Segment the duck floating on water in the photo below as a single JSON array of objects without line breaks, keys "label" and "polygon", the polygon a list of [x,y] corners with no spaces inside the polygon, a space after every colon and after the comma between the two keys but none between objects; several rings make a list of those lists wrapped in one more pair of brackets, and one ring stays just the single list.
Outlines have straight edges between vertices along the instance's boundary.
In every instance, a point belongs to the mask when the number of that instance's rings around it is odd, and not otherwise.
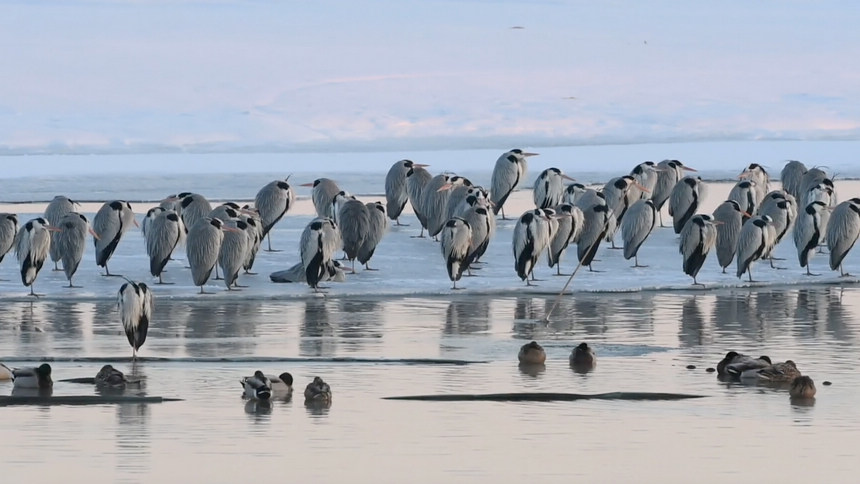
[{"label": "duck floating on water", "polygon": [[792,382],[789,391],[790,397],[793,399],[813,399],[816,393],[816,388],[812,379],[808,376],[798,376]]},{"label": "duck floating on water", "polygon": [[584,342],[574,348],[569,358],[571,367],[578,371],[588,371],[594,369],[596,366],[596,355],[592,348],[587,345],[588,344]]},{"label": "duck floating on water", "polygon": [[103,366],[100,371],[96,375],[94,381],[95,385],[101,387],[121,388],[126,386],[128,381],[124,374],[120,371],[108,364]]},{"label": "duck floating on water", "polygon": [[524,345],[520,348],[518,355],[519,362],[522,364],[533,365],[541,365],[545,363],[546,359],[546,353],[543,347],[535,341],[532,341]]},{"label": "duck floating on water", "polygon": [[313,381],[307,385],[304,392],[305,402],[307,404],[331,404],[332,396],[330,386],[319,377],[315,377]]},{"label": "duck floating on water", "polygon": [[14,388],[19,389],[38,389],[42,390],[52,388],[53,382],[51,375],[52,368],[49,364],[45,363],[37,367],[19,368],[12,370],[13,376]]},{"label": "duck floating on water", "polygon": [[239,381],[244,390],[244,396],[251,399],[260,400],[270,400],[272,392],[271,381],[264,375],[262,371],[256,370],[253,376],[246,377]]}]

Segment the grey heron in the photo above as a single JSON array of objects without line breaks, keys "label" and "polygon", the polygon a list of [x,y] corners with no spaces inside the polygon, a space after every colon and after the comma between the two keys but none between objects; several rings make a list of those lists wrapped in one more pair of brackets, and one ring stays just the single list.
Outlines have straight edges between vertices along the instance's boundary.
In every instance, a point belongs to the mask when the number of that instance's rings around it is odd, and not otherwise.
[{"label": "grey heron", "polygon": [[97,266],[104,267],[106,272],[105,276],[116,276],[109,272],[107,264],[114,252],[121,238],[132,225],[138,226],[132,207],[127,201],[115,200],[103,204],[93,219],[92,227],[98,236],[94,238],[95,252]]},{"label": "grey heron", "polygon": [[842,267],[844,259],[860,236],[860,198],[852,198],[837,205],[833,210],[827,223],[826,236],[827,245],[830,252],[830,266],[833,271],[839,268],[842,277],[850,275],[844,271]]},{"label": "grey heron", "polygon": [[358,253],[357,258],[360,264],[364,264],[366,270],[376,270],[369,267],[369,261],[372,257],[376,248],[388,229],[388,222],[386,217],[385,206],[380,202],[369,202],[366,204],[368,224],[364,239]]},{"label": "grey heron", "polygon": [[610,208],[605,204],[597,203],[587,207],[581,208],[584,216],[584,227],[577,245],[577,249],[578,259],[583,266],[589,267],[589,271],[595,272],[591,266],[598,249],[601,240],[605,238],[606,234],[611,230],[615,230],[615,218]]},{"label": "grey heron", "polygon": [[224,227],[235,229],[229,230],[224,234],[218,254],[218,264],[221,268],[224,274],[224,282],[228,290],[233,290],[233,287],[243,287],[238,284],[238,275],[247,257],[247,253],[250,249],[252,243],[251,236],[248,231],[248,224],[244,221],[239,219],[224,222]]},{"label": "grey heron", "polygon": [[[59,227],[61,219],[68,213],[75,212],[79,204],[65,196],[57,195],[49,203],[46,208],[43,216],[51,226]],[[61,232],[51,232],[51,239],[52,242],[50,250],[50,257],[54,265],[54,271],[59,270],[57,263],[62,258],[62,254],[56,244],[56,238]]]},{"label": "grey heron", "polygon": [[167,284],[163,281],[162,273],[173,252],[179,245],[185,233],[181,218],[174,210],[164,210],[148,224],[146,238],[146,247],[150,262],[150,271],[151,275],[159,278],[158,284]]},{"label": "grey heron", "polygon": [[679,234],[688,220],[698,211],[702,199],[704,199],[705,185],[700,177],[696,176],[688,176],[681,179],[675,186],[672,191],[669,202],[669,213],[673,218],[673,225],[675,233]]},{"label": "grey heron", "polygon": [[533,197],[535,205],[540,209],[551,208],[561,204],[565,193],[565,189],[564,180],[576,181],[557,168],[553,167],[543,170],[535,180],[533,190]]},{"label": "grey heron", "polygon": [[797,216],[796,202],[793,196],[781,190],[777,190],[766,195],[760,207],[759,214],[769,216],[772,220],[772,226],[775,234],[771,250],[764,256],[770,260],[771,267],[774,267],[772,252],[773,248],[780,243],[784,236],[792,230]]},{"label": "grey heron", "polygon": [[36,297],[40,296],[34,292],[33,285],[43,265],[49,254],[51,240],[49,232],[55,232],[61,229],[51,226],[42,216],[28,221],[22,226],[18,232],[15,240],[17,257],[20,267],[21,278],[25,287],[30,287],[30,295]]},{"label": "grey heron", "polygon": [[622,219],[621,224],[622,239],[624,243],[623,251],[624,259],[635,258],[634,267],[648,267],[638,264],[638,250],[651,233],[657,221],[656,209],[652,200],[645,199],[635,202],[628,210],[626,216]]},{"label": "grey heron", "polygon": [[407,172],[406,179],[407,192],[408,198],[415,214],[421,226],[421,230],[419,236],[413,236],[420,238],[424,237],[423,233],[427,226],[427,216],[422,212],[425,188],[434,177],[428,171],[421,166],[414,164]]},{"label": "grey heron", "polygon": [[224,224],[221,220],[216,218],[204,217],[196,222],[189,230],[186,241],[186,254],[191,269],[193,284],[200,287],[200,294],[205,294],[204,287],[217,263],[225,232],[239,230]]},{"label": "grey heron", "polygon": [[471,247],[472,229],[467,221],[459,217],[455,217],[446,221],[441,231],[441,252],[446,264],[446,267],[449,277],[453,284],[452,289],[457,289],[456,282],[460,280],[464,272],[468,267],[468,257]]},{"label": "grey heron", "polygon": [[251,275],[255,275],[256,273],[251,272],[258,252],[261,246],[263,236],[262,231],[262,221],[256,209],[243,206],[244,214],[240,215],[240,219],[246,223],[246,231],[249,235],[250,245],[243,263],[243,267],[245,274]]},{"label": "grey heron", "polygon": [[704,285],[697,282],[697,275],[704,263],[709,252],[714,246],[716,241],[717,231],[713,218],[709,215],[703,214],[698,214],[691,217],[680,232],[679,251],[683,257],[683,269],[685,273],[693,278],[693,285]]},{"label": "grey heron", "polygon": [[802,162],[795,160],[789,160],[783,168],[780,175],[781,182],[783,190],[793,195],[796,199],[800,200],[801,184],[803,176],[807,173],[808,169]]},{"label": "grey heron", "polygon": [[534,279],[533,271],[539,257],[549,245],[551,240],[551,232],[549,218],[555,214],[551,209],[534,209],[526,212],[519,218],[513,232],[513,253],[515,261],[515,269],[520,279],[526,281],[527,285],[532,285],[529,278]]},{"label": "grey heron", "polygon": [[425,167],[429,165],[417,164],[410,160],[404,159],[393,164],[386,175],[385,184],[385,190],[387,206],[387,214],[390,219],[395,221],[396,225],[405,225],[400,223],[399,218],[409,198],[407,188],[407,175],[412,168],[417,167]]},{"label": "grey heron", "polygon": [[834,188],[832,180],[825,171],[817,167],[814,167],[806,171],[801,178],[799,185],[797,199],[797,200],[803,207],[814,200],[809,197],[812,189],[822,183],[829,187],[832,194]]},{"label": "grey heron", "polygon": [[717,234],[716,243],[716,252],[718,261],[724,274],[734,259],[737,248],[737,242],[743,224],[744,218],[750,216],[747,212],[743,211],[736,200],[726,200],[715,209],[712,216],[714,221],[720,224]]},{"label": "grey heron", "polygon": [[583,184],[579,183],[572,183],[565,188],[565,192],[562,198],[562,203],[574,205],[578,202],[579,198],[586,192],[587,188]]},{"label": "grey heron", "polygon": [[242,378],[240,382],[243,388],[243,396],[253,400],[269,400],[272,395],[271,381],[262,371],[258,370],[253,374],[255,375]]},{"label": "grey heron", "polygon": [[[606,241],[611,243],[611,247],[615,248],[614,238],[615,234],[631,204],[639,198],[639,193],[643,193],[648,190],[637,184],[631,175],[621,176],[609,180],[605,185],[602,192],[608,206],[612,211],[615,218],[615,224],[606,234]],[[635,193],[631,192],[632,189],[640,190]]]},{"label": "grey heron", "polygon": [[742,212],[746,213],[743,219],[744,222],[757,213],[759,205],[755,187],[756,182],[752,180],[740,180],[731,188],[727,200],[734,200],[738,205]]},{"label": "grey heron", "polygon": [[318,217],[335,219],[335,214],[333,204],[336,197],[341,190],[335,181],[327,178],[319,178],[310,183],[301,184],[300,186],[312,188],[311,198]]},{"label": "grey heron", "polygon": [[353,271],[355,268],[355,259],[357,258],[366,236],[369,229],[369,215],[367,205],[359,200],[351,199],[342,203],[338,209],[337,226],[339,227],[344,251],[347,259],[351,262]]},{"label": "grey heron", "polygon": [[751,163],[738,177],[739,179],[755,181],[754,191],[756,195],[757,205],[760,205],[766,193],[770,192],[769,185],[769,175],[763,166],[757,163]]},{"label": "grey heron", "polygon": [[258,211],[262,224],[262,233],[264,238],[268,236],[268,252],[274,252],[271,245],[271,237],[270,232],[274,225],[279,222],[295,203],[295,194],[288,182],[289,177],[284,180],[275,180],[262,187],[255,196],[254,206]]},{"label": "grey heron", "polygon": [[557,275],[561,275],[560,262],[570,243],[575,243],[578,241],[584,225],[584,216],[582,210],[578,207],[568,204],[560,204],[554,208],[556,215],[557,226],[555,231],[552,235],[549,247],[547,253],[548,264],[551,269],[554,265],[557,269]]},{"label": "grey heron", "polygon": [[503,220],[505,218],[503,206],[506,201],[514,189],[524,180],[527,169],[527,158],[533,156],[537,155],[537,153],[524,152],[520,149],[514,149],[502,154],[496,161],[492,175],[490,193],[494,215],[497,215],[501,210]]},{"label": "grey heron", "polygon": [[446,174],[441,174],[432,178],[430,182],[425,186],[421,211],[426,217],[428,236],[433,237],[437,236],[446,222],[447,206],[447,202],[451,193],[447,188],[449,182],[450,176]]},{"label": "grey heron", "polygon": [[321,288],[319,285],[332,264],[335,252],[342,246],[341,236],[338,228],[332,219],[326,218],[315,218],[304,229],[300,241],[300,253],[305,273],[306,281],[310,287],[317,291]]},{"label": "grey heron", "polygon": [[15,245],[15,240],[18,229],[18,219],[16,214],[8,213],[0,213],[0,263],[5,256]]},{"label": "grey heron", "polygon": [[120,315],[120,319],[129,343],[133,350],[133,360],[136,359],[137,352],[146,340],[148,329],[154,310],[154,301],[153,294],[145,283],[128,280],[120,288],[117,295],[117,305]]},{"label": "grey heron", "polygon": [[160,206],[156,206],[151,208],[147,211],[140,224],[141,232],[145,244],[147,239],[147,234],[153,221],[162,213],[166,211],[171,209]]},{"label": "grey heron", "polygon": [[655,205],[660,219],[660,226],[663,227],[662,214],[662,209],[664,205],[669,199],[673,190],[676,185],[684,176],[684,171],[690,171],[695,172],[696,170],[686,166],[680,160],[663,160],[657,164],[657,181],[651,194],[651,198]]},{"label": "grey heron", "polygon": [[182,219],[184,226],[188,232],[200,219],[207,217],[212,210],[211,204],[203,195],[195,193],[185,192],[176,196],[180,199],[176,203],[178,207],[177,211]]},{"label": "grey heron", "polygon": [[638,185],[646,189],[642,190],[635,186],[630,189],[630,194],[633,200],[644,199],[650,199],[658,181],[659,173],[663,168],[658,169],[656,164],[652,161],[646,161],[637,165],[631,170],[630,174],[634,179]]},{"label": "grey heron", "polygon": [[88,232],[93,235],[94,239],[99,237],[90,226],[87,218],[83,215],[76,212],[69,212],[61,218],[58,227],[60,231],[56,233],[56,238],[53,240],[52,247],[56,246],[61,257],[64,272],[69,282],[69,288],[75,287],[71,281],[83,257],[86,244],[86,237]]},{"label": "grey heron", "polygon": [[753,282],[751,271],[752,265],[755,261],[763,257],[772,250],[774,233],[772,226],[771,228],[772,220],[768,215],[763,215],[752,218],[744,224],[738,238],[738,245],[736,253],[737,265],[736,275],[739,279],[746,272],[749,277],[749,281]]},{"label": "grey heron", "polygon": [[449,191],[447,196],[446,205],[443,216],[445,221],[456,216],[461,216],[460,212],[464,207],[467,196],[477,195],[479,189],[467,178],[455,175],[450,177],[448,182],[443,188]]},{"label": "grey heron", "polygon": [[797,249],[799,262],[801,267],[806,267],[807,275],[814,275],[810,269],[810,260],[823,239],[825,234],[830,215],[828,206],[824,202],[818,201],[813,201],[806,206],[799,213],[795,224],[793,236],[795,245]]},{"label": "grey heron", "polygon": [[224,222],[232,221],[238,219],[240,212],[240,208],[236,202],[226,202],[213,208],[206,216],[210,218],[216,218]]},{"label": "grey heron", "polygon": [[469,210],[465,212],[462,216],[471,229],[471,237],[470,246],[467,259],[465,263],[471,276],[471,269],[473,264],[485,253],[493,234],[493,226],[494,216],[491,215],[491,210],[488,204],[484,205],[475,203]]}]

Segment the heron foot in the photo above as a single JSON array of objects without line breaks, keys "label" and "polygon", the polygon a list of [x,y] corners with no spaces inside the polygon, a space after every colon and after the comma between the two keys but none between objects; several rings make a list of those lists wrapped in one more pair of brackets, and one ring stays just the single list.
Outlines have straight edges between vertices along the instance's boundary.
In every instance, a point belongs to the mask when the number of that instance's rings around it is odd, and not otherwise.
[{"label": "heron foot", "polygon": [[284,250],[280,249],[264,249],[265,252],[281,252]]},{"label": "heron foot", "polygon": [[246,271],[245,269],[244,274],[249,275],[256,275],[259,273],[253,272],[251,272],[247,270]]},{"label": "heron foot", "polygon": [[630,267],[634,268],[645,268],[649,267],[648,265],[634,264],[634,265]]},{"label": "heron foot", "polygon": [[554,274],[554,276],[570,276],[570,274],[562,273],[559,272],[559,273]]},{"label": "heron foot", "polygon": [[414,236],[410,236],[410,238],[426,238],[426,236],[422,235],[416,236],[412,235]]},{"label": "heron foot", "polygon": [[173,285],[176,283],[171,282],[166,282],[160,281],[155,283],[155,284],[160,285]]},{"label": "heron foot", "polygon": [[407,226],[407,227],[411,225],[409,224],[404,224],[400,222],[398,221],[400,220],[396,221],[395,225],[398,226]]},{"label": "heron foot", "polygon": [[116,274],[106,273],[107,274],[102,274],[103,277],[124,277],[124,276],[120,274]]},{"label": "heron foot", "polygon": [[611,246],[610,249],[615,250],[623,250],[623,247],[621,247]]},{"label": "heron foot", "polygon": [[822,274],[808,272],[805,274],[803,275],[810,276],[819,276]]}]

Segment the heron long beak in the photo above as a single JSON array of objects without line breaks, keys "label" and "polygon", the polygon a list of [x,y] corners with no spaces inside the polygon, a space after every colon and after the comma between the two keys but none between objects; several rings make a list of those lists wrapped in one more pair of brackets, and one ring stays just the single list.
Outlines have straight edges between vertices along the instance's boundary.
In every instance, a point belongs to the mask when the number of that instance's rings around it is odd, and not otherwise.
[{"label": "heron long beak", "polygon": [[722,221],[714,221],[712,222],[715,226],[722,225],[726,222]]},{"label": "heron long beak", "polygon": [[528,157],[540,155],[538,153],[524,152],[522,154],[523,157]]},{"label": "heron long beak", "polygon": [[47,230],[53,232],[60,232],[63,230],[62,229],[52,225],[44,225],[43,227]]},{"label": "heron long beak", "polygon": [[697,170],[693,168],[686,166],[682,166],[682,169],[686,171],[697,172]]},{"label": "heron long beak", "polygon": [[743,215],[748,218],[752,218],[752,216],[751,214],[747,212],[742,210],[741,212],[742,214]]},{"label": "heron long beak", "polygon": [[425,168],[430,166],[432,165],[427,164],[423,164],[413,163],[413,167]]},{"label": "heron long beak", "polygon": [[179,197],[175,196],[170,196],[160,201],[161,202],[172,202],[179,201],[180,199]]},{"label": "heron long beak", "polygon": [[633,185],[641,191],[645,193],[650,193],[650,190],[645,187],[642,185],[634,181],[633,184]]},{"label": "heron long beak", "polygon": [[576,181],[576,179],[565,174],[561,174],[561,177],[564,179],[571,181]]},{"label": "heron long beak", "polygon": [[453,186],[453,184],[451,183],[447,183],[443,185],[438,189],[437,188],[437,192],[441,192],[446,190],[450,190]]},{"label": "heron long beak", "polygon": [[313,183],[311,182],[312,183],[307,183],[301,184],[298,186],[304,187],[308,187],[312,188],[313,187]]},{"label": "heron long beak", "polygon": [[227,232],[241,233],[243,231],[239,229],[234,227],[227,226],[223,226],[222,225],[221,230]]}]

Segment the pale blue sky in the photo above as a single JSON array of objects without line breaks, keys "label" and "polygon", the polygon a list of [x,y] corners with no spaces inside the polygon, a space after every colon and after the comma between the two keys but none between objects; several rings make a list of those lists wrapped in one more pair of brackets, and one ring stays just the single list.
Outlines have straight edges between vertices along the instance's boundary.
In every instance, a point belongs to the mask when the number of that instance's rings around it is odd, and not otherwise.
[{"label": "pale blue sky", "polygon": [[144,152],[163,149],[231,151],[245,147],[268,150],[299,148],[306,150],[366,149],[505,148],[516,145],[603,143],[669,140],[787,138],[859,138],[860,119],[860,6],[854,2],[757,2],[421,1],[137,1],[46,1],[6,2],[0,5],[0,57],[5,61],[0,81],[0,152]]}]

